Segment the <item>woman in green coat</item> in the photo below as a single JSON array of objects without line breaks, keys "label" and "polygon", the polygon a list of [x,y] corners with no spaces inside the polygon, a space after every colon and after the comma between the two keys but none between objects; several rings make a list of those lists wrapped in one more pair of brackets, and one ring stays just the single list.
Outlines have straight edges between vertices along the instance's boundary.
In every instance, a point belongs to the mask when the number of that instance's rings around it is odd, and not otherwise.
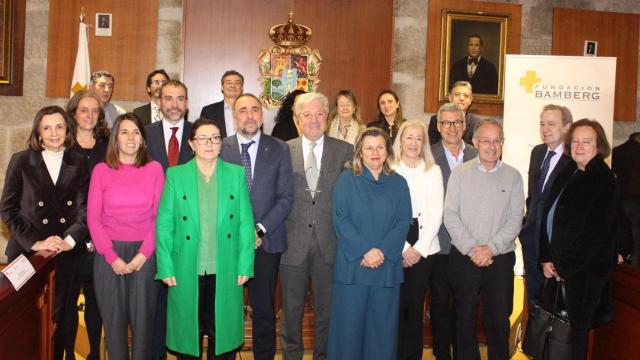
[{"label": "woman in green coat", "polygon": [[167,316],[167,347],[179,354],[178,359],[199,359],[202,351],[202,336],[208,335],[207,359],[235,359],[235,352],[244,340],[243,286],[253,274],[254,254],[254,225],[250,201],[243,168],[223,161],[218,158],[221,146],[220,131],[214,123],[206,119],[200,119],[192,125],[189,143],[195,154],[195,158],[186,164],[169,168],[156,219],[156,249],[158,269],[156,277],[169,286]]}]

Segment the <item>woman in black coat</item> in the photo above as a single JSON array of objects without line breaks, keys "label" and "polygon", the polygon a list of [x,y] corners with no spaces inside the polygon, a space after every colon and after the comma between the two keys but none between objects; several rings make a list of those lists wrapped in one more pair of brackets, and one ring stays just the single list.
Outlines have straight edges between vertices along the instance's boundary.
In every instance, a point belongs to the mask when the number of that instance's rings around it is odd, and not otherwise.
[{"label": "woman in black coat", "polygon": [[566,309],[570,320],[572,359],[585,359],[587,354],[588,334],[589,329],[611,318],[612,312],[609,277],[616,262],[616,219],[619,200],[619,192],[612,172],[603,160],[610,154],[610,146],[607,141],[605,133],[601,125],[594,120],[583,119],[573,123],[565,137],[565,151],[569,150],[574,163],[567,166],[554,183],[545,210],[540,248],[540,259],[545,277],[554,279],[565,284],[566,294]]},{"label": "woman in black coat", "polygon": [[0,209],[1,218],[7,224],[10,234],[6,254],[10,261],[23,254],[28,256],[38,251],[45,250],[59,254],[56,262],[54,312],[54,320],[56,324],[54,335],[54,359],[62,359],[66,350],[66,359],[75,359],[73,345],[68,339],[76,339],[68,324],[70,315],[78,311],[74,299],[70,295],[80,255],[86,251],[84,241],[88,234],[86,223],[86,200],[88,181],[87,166],[84,157],[69,150],[73,142],[69,118],[63,109],[57,106],[49,106],[40,110],[36,115],[31,133],[27,143],[27,149],[13,155],[7,169]]}]

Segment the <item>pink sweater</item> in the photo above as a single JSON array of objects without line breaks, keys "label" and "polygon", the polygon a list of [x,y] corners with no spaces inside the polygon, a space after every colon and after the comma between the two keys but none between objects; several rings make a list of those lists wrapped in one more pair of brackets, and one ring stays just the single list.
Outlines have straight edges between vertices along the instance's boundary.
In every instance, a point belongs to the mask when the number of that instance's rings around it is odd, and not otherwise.
[{"label": "pink sweater", "polygon": [[111,264],[120,257],[113,250],[112,240],[125,241],[143,241],[139,251],[148,258],[155,251],[155,220],[164,182],[164,172],[161,165],[154,160],[139,168],[132,165],[123,164],[117,169],[110,168],[104,163],[98,164],[94,169],[91,179],[88,197],[87,216],[87,221],[92,240],[98,253],[102,255],[107,263]]}]

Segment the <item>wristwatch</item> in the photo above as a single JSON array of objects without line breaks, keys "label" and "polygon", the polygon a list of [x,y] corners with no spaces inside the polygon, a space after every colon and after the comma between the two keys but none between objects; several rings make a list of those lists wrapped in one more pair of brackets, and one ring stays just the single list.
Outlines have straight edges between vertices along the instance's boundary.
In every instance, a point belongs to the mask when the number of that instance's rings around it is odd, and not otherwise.
[{"label": "wristwatch", "polygon": [[258,237],[262,238],[264,235],[265,234],[261,227],[257,224],[255,226],[256,233],[258,236]]}]

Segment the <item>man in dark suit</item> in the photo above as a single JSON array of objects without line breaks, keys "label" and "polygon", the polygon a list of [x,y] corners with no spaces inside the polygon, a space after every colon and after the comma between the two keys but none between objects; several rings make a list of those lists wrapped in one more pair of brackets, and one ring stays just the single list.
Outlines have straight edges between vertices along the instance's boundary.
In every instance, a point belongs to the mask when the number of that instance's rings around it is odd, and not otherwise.
[{"label": "man in dark suit", "polygon": [[162,120],[162,113],[160,107],[160,89],[163,84],[170,80],[169,76],[164,69],[158,69],[148,74],[146,81],[146,90],[149,96],[149,103],[133,110],[133,113],[138,116],[145,126]]},{"label": "man in dark suit", "polygon": [[261,360],[275,358],[275,313],[274,308],[276,283],[281,254],[287,249],[285,221],[293,205],[292,168],[290,151],[286,143],[267,135],[261,133],[260,128],[262,124],[262,106],[258,98],[251,94],[242,94],[236,99],[233,109],[234,118],[236,122],[237,133],[224,139],[221,152],[221,158],[226,161],[244,166],[251,200],[256,232],[255,255],[254,269],[255,277],[248,282],[249,299],[252,310],[252,335],[254,359]]},{"label": "man in dark suit", "polygon": [[[451,247],[451,237],[443,223],[438,232],[438,237],[440,244],[440,252],[434,255],[433,268],[431,278],[431,306],[430,310],[433,339],[433,352],[437,359],[451,359],[451,353],[455,338],[455,315],[450,305],[451,301],[452,290],[447,273],[449,254]],[[465,162],[477,157],[477,149],[461,140],[466,128],[465,114],[460,105],[448,102],[440,107],[437,114],[437,128],[441,137],[441,141],[431,145],[431,151],[436,162],[442,171],[444,190],[446,196],[448,180],[453,169]]]},{"label": "man in dark suit", "polygon": [[634,266],[640,266],[640,165],[640,132],[635,132],[630,135],[628,141],[614,148],[612,152],[612,169],[616,175],[621,189],[623,209],[630,222],[633,241],[633,247],[634,252],[631,260]]},{"label": "man in dark suit", "polygon": [[301,127],[302,136],[288,142],[293,170],[294,207],[286,222],[288,247],[281,257],[280,271],[283,317],[281,323],[281,343],[284,358],[302,360],[304,349],[302,334],[303,311],[310,281],[311,281],[314,309],[314,359],[327,359],[328,330],[332,282],[333,266],[336,249],[336,235],[333,227],[332,212],[333,187],[346,162],[353,158],[353,145],[324,135],[327,125],[327,118],[329,111],[329,101],[324,95],[317,93],[306,93],[298,96],[293,107],[294,117]]},{"label": "man in dark suit", "polygon": [[[465,114],[466,126],[462,138],[467,144],[472,144],[472,137],[475,126],[481,119],[467,111],[473,102],[472,85],[467,81],[458,81],[451,86],[448,97],[450,103],[458,104]],[[437,124],[438,124],[437,113],[430,118],[428,130],[429,141],[430,145],[434,144],[441,141],[442,137],[439,132]]]},{"label": "man in dark suit", "polygon": [[483,45],[482,38],[477,34],[472,34],[467,37],[467,56],[456,61],[452,66],[450,73],[450,85],[458,81],[468,81],[472,84],[473,90],[476,94],[498,94],[498,74],[495,65],[482,56],[482,49]]},{"label": "man in dark suit", "polygon": [[[185,116],[188,110],[188,91],[186,86],[178,80],[169,80],[161,86],[159,91],[160,99],[160,107],[162,114],[162,120],[149,124],[145,128],[149,156],[160,163],[165,171],[168,167],[186,163],[193,158],[193,153],[188,143],[192,124],[185,120]],[[162,285],[156,308],[156,320],[154,325],[153,346],[153,359],[161,359],[166,357],[166,320],[167,290],[166,285]]]},{"label": "man in dark suit", "polygon": [[223,75],[221,81],[222,90],[221,91],[224,97],[222,101],[207,105],[201,111],[200,117],[207,118],[214,121],[219,128],[223,138],[234,135],[236,131],[233,115],[233,106],[235,99],[243,93],[244,76],[235,70],[228,70]]},{"label": "man in dark suit", "polygon": [[540,117],[540,133],[543,143],[534,147],[531,152],[528,174],[528,189],[526,201],[527,210],[524,221],[519,237],[522,246],[525,272],[525,281],[528,300],[533,300],[536,296],[543,283],[544,278],[539,263],[539,243],[542,220],[542,207],[549,194],[549,190],[557,176],[564,167],[572,161],[570,156],[564,154],[564,146],[563,137],[570,127],[573,120],[570,110],[563,106],[550,104],[543,107]]}]

